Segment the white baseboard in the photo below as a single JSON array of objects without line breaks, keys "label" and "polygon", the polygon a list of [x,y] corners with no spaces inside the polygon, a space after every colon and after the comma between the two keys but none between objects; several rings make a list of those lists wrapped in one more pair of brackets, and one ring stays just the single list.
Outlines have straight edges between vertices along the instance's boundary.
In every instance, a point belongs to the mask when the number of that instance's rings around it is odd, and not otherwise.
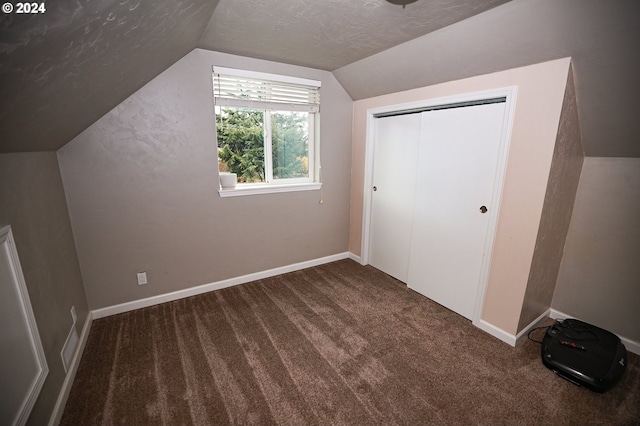
[{"label": "white baseboard", "polygon": [[[548,309],[515,336],[483,320],[479,320],[475,325],[479,328],[491,335],[513,346],[531,330],[537,326],[547,316],[553,319],[562,320],[568,318],[572,318],[581,319],[553,309]],[[628,351],[640,355],[640,343],[627,338],[623,336],[619,336]]]},{"label": "white baseboard", "polygon": [[146,298],[107,307],[98,309],[92,311],[93,319],[97,319],[109,316],[180,299],[221,289],[283,274],[344,259],[351,258],[351,254],[347,252],[337,254],[272,269],[211,283]]},{"label": "white baseboard", "polygon": [[481,319],[473,323],[474,325],[482,330],[495,337],[510,345],[515,347],[517,340],[516,336],[505,331]]},{"label": "white baseboard", "polygon": [[86,344],[93,319],[91,312],[88,312],[80,337],[79,342],[76,349],[70,364],[59,394],[51,416],[49,422],[49,426],[55,426],[59,424],[75,377],[84,349]]},{"label": "white baseboard", "polygon": [[352,260],[353,260],[358,263],[361,264],[361,257],[350,252],[348,252],[348,257]]},{"label": "white baseboard", "polygon": [[345,252],[329,256],[260,272],[174,292],[91,311],[88,314],[83,327],[78,344],[49,421],[49,426],[55,426],[59,424],[86,344],[93,319],[96,319],[145,307],[154,305],[224,288],[274,276],[344,259],[349,258],[359,262],[359,258],[351,253]]},{"label": "white baseboard", "polygon": [[[618,336],[623,343],[626,349],[630,352],[640,355],[640,343],[624,337],[625,336]],[[550,311],[550,317],[554,319],[563,320],[567,318],[574,318],[588,323],[590,321],[585,321],[581,319],[574,316],[568,315],[560,311],[552,309]]]},{"label": "white baseboard", "polygon": [[516,341],[518,341],[526,335],[541,322],[545,319],[550,316],[550,309],[548,309],[540,315],[527,326],[516,335]]}]

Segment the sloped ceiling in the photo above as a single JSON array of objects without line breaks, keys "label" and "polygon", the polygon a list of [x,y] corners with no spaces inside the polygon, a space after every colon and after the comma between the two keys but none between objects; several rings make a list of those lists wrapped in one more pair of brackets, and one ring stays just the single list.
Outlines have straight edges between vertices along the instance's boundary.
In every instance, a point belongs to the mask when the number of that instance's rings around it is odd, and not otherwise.
[{"label": "sloped ceiling", "polygon": [[379,0],[98,0],[48,1],[45,14],[33,15],[0,14],[0,152],[56,150],[194,48],[198,47],[332,71],[354,100],[570,56],[573,60],[581,129],[586,155],[640,157],[640,120],[636,119],[635,100],[640,93],[640,50],[636,47],[640,36],[640,2],[636,0],[419,0],[404,8]]},{"label": "sloped ceiling", "polygon": [[45,2],[47,11],[41,14],[24,15],[1,13],[0,18],[0,152],[39,151],[57,150],[138,89],[193,49],[209,21],[218,1],[214,0],[60,0]]},{"label": "sloped ceiling", "polygon": [[565,57],[572,58],[582,140],[586,155],[600,157],[640,157],[640,120],[637,106],[640,92],[640,1],[634,0],[601,1],[597,0],[515,0],[497,8],[335,70],[334,74],[355,100],[459,79]]},{"label": "sloped ceiling", "polygon": [[198,44],[201,48],[331,71],[399,44],[458,22],[502,4],[510,0],[420,0],[403,8],[383,0],[220,0],[209,24]]}]

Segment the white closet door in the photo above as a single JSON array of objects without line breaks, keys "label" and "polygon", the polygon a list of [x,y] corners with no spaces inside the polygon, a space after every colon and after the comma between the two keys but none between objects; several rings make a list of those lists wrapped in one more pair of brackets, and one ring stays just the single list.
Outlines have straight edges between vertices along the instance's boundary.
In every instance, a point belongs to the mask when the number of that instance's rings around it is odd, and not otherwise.
[{"label": "white closet door", "polygon": [[[422,127],[414,202],[413,228],[410,251],[408,286],[444,306],[472,320],[481,273],[490,214],[495,207],[492,198],[502,132],[505,103],[492,104],[422,112]],[[487,213],[480,212],[483,205],[488,209]]]},{"label": "white closet door", "polygon": [[419,113],[375,119],[375,126],[373,186],[371,213],[369,251],[369,264],[406,283],[407,279],[411,236],[411,228],[414,206],[415,181],[418,147],[420,136],[421,118]]}]

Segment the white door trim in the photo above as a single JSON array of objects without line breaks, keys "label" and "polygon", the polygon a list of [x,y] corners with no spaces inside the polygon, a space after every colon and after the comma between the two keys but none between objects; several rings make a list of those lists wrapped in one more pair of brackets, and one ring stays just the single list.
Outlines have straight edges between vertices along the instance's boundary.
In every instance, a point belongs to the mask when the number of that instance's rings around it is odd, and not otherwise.
[{"label": "white door trim", "polygon": [[473,324],[477,326],[480,320],[488,279],[492,249],[495,237],[508,156],[516,104],[517,86],[508,87],[438,98],[428,99],[412,102],[378,107],[367,109],[366,128],[364,181],[362,233],[361,250],[361,264],[365,265],[369,263],[370,226],[371,222],[372,191],[375,138],[374,131],[374,120],[377,115],[465,102],[471,102],[502,97],[506,97],[505,117],[499,151],[496,178],[493,190],[493,198],[495,207],[490,212],[488,231],[484,251],[487,255],[483,260],[477,298],[474,306]]},{"label": "white door trim", "polygon": [[[11,228],[9,225],[0,229],[0,249],[5,251],[8,257],[12,283],[7,283],[15,287],[16,300],[4,300],[3,303],[18,303],[21,317],[17,321],[24,321],[26,336],[35,363],[33,371],[29,371],[32,375],[26,378],[29,382],[24,395],[18,395],[22,398],[17,413],[10,413],[15,418],[3,419],[14,425],[25,425],[43,385],[49,370],[36,323],[24,277],[20,263]],[[2,368],[12,368],[6,365]]]}]

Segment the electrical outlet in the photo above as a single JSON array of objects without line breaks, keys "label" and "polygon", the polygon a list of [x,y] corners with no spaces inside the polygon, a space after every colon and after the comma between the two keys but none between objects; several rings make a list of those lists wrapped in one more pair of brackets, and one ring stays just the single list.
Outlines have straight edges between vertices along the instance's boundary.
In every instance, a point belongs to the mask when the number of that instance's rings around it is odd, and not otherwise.
[{"label": "electrical outlet", "polygon": [[144,285],[148,283],[147,278],[146,272],[139,272],[138,274],[137,272],[137,277],[138,285]]},{"label": "electrical outlet", "polygon": [[73,324],[75,325],[77,321],[77,315],[76,313],[75,306],[72,306],[71,311],[71,315],[73,320]]}]

